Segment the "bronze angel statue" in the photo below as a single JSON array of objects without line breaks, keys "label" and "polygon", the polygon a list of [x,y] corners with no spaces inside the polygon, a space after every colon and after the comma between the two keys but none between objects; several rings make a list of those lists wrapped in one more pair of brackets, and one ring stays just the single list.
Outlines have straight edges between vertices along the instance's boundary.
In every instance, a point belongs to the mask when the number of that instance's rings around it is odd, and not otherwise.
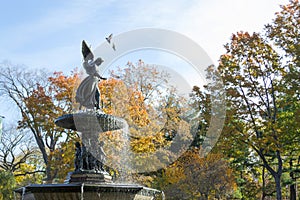
[{"label": "bronze angel statue", "polygon": [[75,96],[76,101],[80,104],[79,110],[80,109],[84,106],[88,109],[92,109],[97,108],[95,109],[100,110],[100,104],[99,106],[100,96],[100,92],[98,86],[99,81],[102,80],[106,80],[106,78],[101,77],[98,72],[97,68],[103,61],[100,57],[94,60],[94,56],[92,52],[84,40],[82,42],[82,53],[84,61],[83,62],[83,66],[85,70],[88,75],[80,84],[76,92],[76,98]]}]

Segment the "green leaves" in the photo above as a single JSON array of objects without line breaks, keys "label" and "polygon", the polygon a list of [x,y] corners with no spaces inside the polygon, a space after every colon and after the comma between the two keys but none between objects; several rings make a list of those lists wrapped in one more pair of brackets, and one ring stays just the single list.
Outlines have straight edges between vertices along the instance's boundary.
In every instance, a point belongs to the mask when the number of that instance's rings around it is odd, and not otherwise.
[{"label": "green leaves", "polygon": [[0,172],[0,200],[12,200],[14,199],[13,190],[16,186],[15,179],[12,173],[11,172],[1,171]]},{"label": "green leaves", "polygon": [[[248,149],[257,153],[263,165],[272,175],[275,180],[282,175],[282,168],[286,168],[286,162],[296,159],[296,154],[300,153],[297,145],[300,139],[299,130],[299,119],[296,117],[299,109],[299,70],[299,40],[300,36],[299,17],[299,2],[291,0],[289,5],[282,6],[282,11],[277,13],[273,24],[266,25],[266,34],[240,32],[232,35],[231,42],[225,45],[226,50],[226,54],[221,56],[220,61],[219,70],[224,81],[227,94],[227,99],[231,112],[227,112],[227,117],[228,123],[224,130],[229,132],[228,137],[233,137],[236,142],[234,145],[238,146],[242,143],[246,144]],[[281,195],[280,186],[280,182],[277,181],[277,199]],[[240,157],[237,153],[236,156]]]}]

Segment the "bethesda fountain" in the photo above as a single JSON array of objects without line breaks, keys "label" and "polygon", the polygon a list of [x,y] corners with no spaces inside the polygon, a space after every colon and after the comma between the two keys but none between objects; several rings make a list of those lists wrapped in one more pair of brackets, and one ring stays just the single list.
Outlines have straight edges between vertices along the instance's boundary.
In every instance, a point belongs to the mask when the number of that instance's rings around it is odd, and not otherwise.
[{"label": "bethesda fountain", "polygon": [[64,184],[32,184],[15,190],[21,200],[107,200],[146,200],[163,199],[162,192],[158,190],[145,187],[139,184],[123,183],[115,183],[111,175],[106,171],[104,167],[106,155],[103,149],[103,141],[99,141],[99,134],[109,131],[121,130],[128,126],[126,121],[115,116],[104,113],[100,108],[99,102],[100,94],[98,86],[98,82],[105,79],[98,73],[97,68],[103,61],[100,57],[95,59],[92,52],[84,40],[82,43],[82,52],[84,60],[83,67],[88,75],[80,84],[76,92],[76,102],[80,104],[78,112],[67,114],[61,116],[55,120],[55,125],[68,129],[74,130],[81,133],[81,142],[75,142],[75,170],[69,173]]}]

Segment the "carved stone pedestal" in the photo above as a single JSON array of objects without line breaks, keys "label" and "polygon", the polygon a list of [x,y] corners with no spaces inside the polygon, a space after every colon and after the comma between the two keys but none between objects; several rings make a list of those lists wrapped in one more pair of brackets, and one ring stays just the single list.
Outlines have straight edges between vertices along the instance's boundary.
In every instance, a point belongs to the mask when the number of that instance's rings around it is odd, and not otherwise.
[{"label": "carved stone pedestal", "polygon": [[70,179],[68,182],[69,183],[88,183],[92,184],[105,183],[112,183],[112,177],[106,173],[105,172],[103,173],[100,172],[96,173],[83,173],[81,172],[77,173],[75,172],[71,174]]}]

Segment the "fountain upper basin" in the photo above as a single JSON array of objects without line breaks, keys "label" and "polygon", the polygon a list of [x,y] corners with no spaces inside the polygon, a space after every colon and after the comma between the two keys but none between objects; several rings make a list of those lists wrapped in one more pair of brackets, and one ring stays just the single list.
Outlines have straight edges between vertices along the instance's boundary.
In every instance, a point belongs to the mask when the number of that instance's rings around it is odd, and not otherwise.
[{"label": "fountain upper basin", "polygon": [[103,132],[117,130],[122,129],[127,126],[127,124],[125,120],[108,114],[96,112],[78,112],[80,113],[66,114],[61,116],[55,120],[55,124],[59,126],[64,128],[82,132],[90,131]]}]

